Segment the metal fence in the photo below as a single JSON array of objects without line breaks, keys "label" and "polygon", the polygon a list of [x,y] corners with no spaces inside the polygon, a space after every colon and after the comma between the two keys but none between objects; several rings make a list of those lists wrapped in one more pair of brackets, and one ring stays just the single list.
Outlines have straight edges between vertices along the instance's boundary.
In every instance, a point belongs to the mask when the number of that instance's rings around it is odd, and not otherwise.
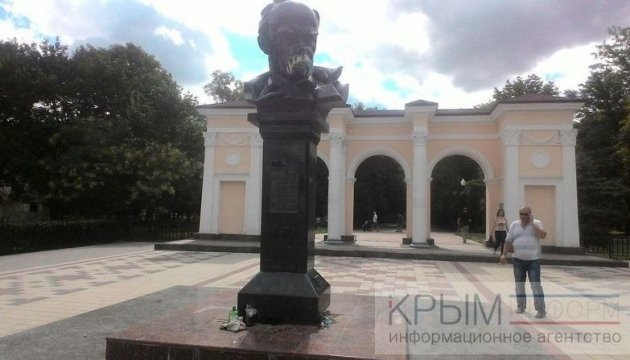
[{"label": "metal fence", "polygon": [[608,243],[608,253],[610,258],[617,259],[630,259],[630,238],[611,238]]},{"label": "metal fence", "polygon": [[609,241],[604,245],[587,245],[587,251],[590,253],[603,255],[607,256],[612,259],[616,259],[625,260],[630,259],[630,237],[614,237],[607,240]]},{"label": "metal fence", "polygon": [[123,222],[87,222],[40,224],[24,226],[10,225],[0,226],[0,255],[72,247],[124,241],[149,241],[160,242],[191,238],[194,232],[198,231],[198,221],[182,221],[164,220],[162,221]]}]

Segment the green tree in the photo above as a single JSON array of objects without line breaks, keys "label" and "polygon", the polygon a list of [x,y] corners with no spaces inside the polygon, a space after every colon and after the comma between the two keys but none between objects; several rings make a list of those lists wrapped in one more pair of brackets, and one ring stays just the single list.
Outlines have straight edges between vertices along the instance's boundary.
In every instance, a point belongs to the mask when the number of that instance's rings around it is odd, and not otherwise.
[{"label": "green tree", "polygon": [[175,210],[190,212],[197,211],[200,197],[203,146],[201,134],[202,122],[195,109],[196,101],[190,94],[182,94],[181,88],[154,58],[133,44],[111,46],[107,49],[86,46],[78,48],[70,62],[76,75],[71,85],[75,89],[74,108],[75,118],[65,124],[50,140],[58,156],[49,160],[49,169],[55,169],[56,177],[49,184],[52,198],[65,204],[65,211],[72,209],[94,213],[94,204],[99,204],[96,211],[111,215],[136,214],[140,212],[162,213]]},{"label": "green tree", "polygon": [[585,106],[579,114],[579,121],[576,125],[578,132],[576,151],[578,174],[577,178],[579,199],[580,230],[583,244],[605,241],[610,230],[627,228],[629,220],[628,210],[630,202],[628,184],[630,184],[630,161],[628,149],[630,145],[630,127],[628,123],[629,110],[627,104],[630,94],[630,28],[609,28],[610,38],[598,47],[594,55],[596,61],[586,82],[581,85],[581,95],[586,101]]},{"label": "green tree", "polygon": [[379,107],[377,106],[366,106],[365,103],[361,102],[362,101],[358,101],[351,106],[352,110],[359,111],[379,110]]},{"label": "green tree", "polygon": [[120,215],[146,212],[159,213],[168,211],[195,212],[199,210],[203,148],[203,120],[195,109],[196,99],[189,94],[182,94],[182,89],[152,56],[133,44],[116,45],[106,49],[84,46],[77,49],[72,57],[68,57],[67,50],[57,42],[53,44],[29,45],[12,42],[0,42],[0,74],[5,81],[0,82],[0,157],[2,161],[1,184],[13,187],[17,199],[34,193],[48,205],[54,215],[74,214],[85,215]]},{"label": "green tree", "polygon": [[58,40],[53,44],[46,41],[39,44],[29,44],[19,43],[14,39],[10,41],[0,41],[0,107],[0,185],[12,186],[11,197],[16,200],[29,201],[39,198],[46,193],[45,189],[50,174],[43,165],[42,161],[50,152],[47,140],[67,118],[69,88],[65,80],[69,70],[67,66],[67,47],[60,44]]},{"label": "green tree", "polygon": [[405,215],[406,205],[406,186],[404,180],[404,172],[401,166],[394,160],[387,156],[380,155],[370,157],[362,162],[357,169],[355,177],[356,177],[354,197],[354,226],[358,227],[364,221],[372,218],[372,212],[376,211],[379,217],[379,223],[395,223],[397,212]]},{"label": "green tree", "polygon": [[559,94],[559,90],[553,81],[545,82],[536,74],[530,74],[524,80],[520,75],[513,81],[507,80],[503,88],[502,89],[494,88],[494,92],[491,100],[482,104],[476,105],[475,108],[479,108],[490,109],[499,101],[523,95],[535,94],[556,96]]},{"label": "green tree", "polygon": [[[438,162],[432,172],[431,191],[431,216],[432,224],[444,230],[453,230],[457,228],[456,219],[465,206],[469,209],[473,222],[474,231],[482,231],[485,227],[485,210],[483,202],[485,198],[485,185],[483,172],[475,161],[466,156],[455,155],[444,158]],[[462,179],[466,180],[464,185],[460,184]]]},{"label": "green tree", "polygon": [[315,179],[316,188],[315,207],[315,216],[320,218],[324,218],[327,214],[328,210],[328,180],[329,172],[327,166],[318,156],[317,161]]},{"label": "green tree", "polygon": [[[596,57],[599,62],[592,66],[592,74],[600,77],[607,86],[604,90],[607,92],[607,96],[598,96],[598,101],[588,102],[594,112],[606,107],[606,114],[612,124],[618,123],[619,129],[619,135],[616,146],[621,161],[624,165],[624,177],[630,180],[630,53],[630,27],[624,28],[614,27],[608,30],[611,37],[610,41],[598,46]],[[584,90],[590,90],[588,81]]]},{"label": "green tree", "polygon": [[212,80],[203,86],[204,92],[208,95],[212,97],[215,102],[221,103],[240,100],[245,100],[243,84],[240,80],[235,79],[235,77],[232,73],[219,70],[215,70],[212,74]]}]

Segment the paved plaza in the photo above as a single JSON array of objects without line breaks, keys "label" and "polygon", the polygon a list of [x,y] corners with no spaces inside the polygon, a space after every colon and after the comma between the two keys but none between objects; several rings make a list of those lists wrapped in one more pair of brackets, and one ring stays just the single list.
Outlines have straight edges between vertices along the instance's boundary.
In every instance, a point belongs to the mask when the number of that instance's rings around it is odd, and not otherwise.
[{"label": "paved plaza", "polygon": [[[31,356],[21,357],[28,351],[27,336],[41,327],[177,286],[206,287],[238,290],[258,272],[259,254],[154,250],[151,243],[117,243],[111,244],[0,257],[0,359],[28,358],[33,359],[104,359],[105,338],[95,339],[87,333],[70,348],[58,343],[54,348],[46,349],[50,344],[42,342],[38,351],[33,347]],[[534,312],[531,297],[526,315],[509,315],[510,325],[546,333],[548,337],[561,336],[561,341],[547,343],[550,359],[627,359],[630,352],[630,270],[625,268],[550,266],[543,267],[542,277],[548,304],[548,318],[541,321],[533,318]],[[418,260],[376,259],[318,256],[315,263],[318,270],[331,285],[332,293],[370,296],[398,301],[407,295],[464,303],[478,295],[479,302],[491,305],[496,294],[501,294],[501,301],[507,309],[514,306],[512,267],[497,264]],[[493,349],[487,343],[478,345],[476,353],[493,353]],[[449,246],[468,246],[477,251],[492,251],[474,244],[453,244]],[[361,239],[379,244],[375,233]],[[598,340],[581,338],[586,334],[597,334]],[[90,345],[87,358],[82,342]],[[451,358],[459,358],[458,354],[450,354]],[[532,354],[545,358],[547,354]],[[55,339],[52,333],[49,342]]]}]

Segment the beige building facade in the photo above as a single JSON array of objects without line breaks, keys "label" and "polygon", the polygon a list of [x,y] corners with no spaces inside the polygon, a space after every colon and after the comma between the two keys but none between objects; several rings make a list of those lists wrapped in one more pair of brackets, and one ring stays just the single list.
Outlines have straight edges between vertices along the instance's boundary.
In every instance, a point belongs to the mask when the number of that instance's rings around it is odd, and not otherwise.
[{"label": "beige building facade", "polygon": [[[557,97],[532,95],[501,101],[491,110],[469,109],[439,109],[436,103],[421,100],[406,104],[405,110],[382,110],[355,112],[350,108],[334,108],[327,117],[331,132],[323,134],[317,150],[318,156],[328,166],[328,243],[342,242],[353,238],[353,204],[355,174],[360,164],[370,156],[385,155],[397,162],[404,171],[407,191],[406,211],[407,217],[406,237],[413,248],[427,246],[430,238],[430,193],[432,171],[441,159],[454,155],[467,156],[476,162],[483,172],[486,189],[486,228],[489,236],[497,209],[503,207],[508,217],[516,220],[519,207],[526,203],[534,209],[535,216],[543,221],[549,234],[542,245],[562,251],[579,248],[575,154],[576,132],[573,128],[574,113],[583,105],[581,101]],[[247,115],[256,111],[255,107],[243,102],[199,106],[198,110],[206,119],[204,172],[199,236],[219,237],[235,235],[256,236],[260,234],[262,168],[262,140],[256,127],[247,121]]]}]

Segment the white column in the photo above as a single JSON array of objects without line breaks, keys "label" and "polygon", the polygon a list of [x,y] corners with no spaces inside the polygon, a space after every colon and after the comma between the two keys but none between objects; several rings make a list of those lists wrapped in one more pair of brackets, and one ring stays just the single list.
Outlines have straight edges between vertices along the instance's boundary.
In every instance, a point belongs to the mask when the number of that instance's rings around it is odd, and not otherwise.
[{"label": "white column", "polygon": [[427,187],[426,195],[426,199],[425,201],[427,205],[426,206],[427,210],[425,212],[425,218],[426,218],[425,222],[427,225],[426,229],[427,235],[427,239],[432,239],[431,234],[431,210],[430,212],[431,206],[431,189],[432,177],[430,177],[427,169],[427,182],[426,189]]},{"label": "white column", "polygon": [[328,195],[328,242],[341,242],[341,236],[345,226],[345,215],[344,211],[345,207],[345,166],[343,146],[344,135],[340,132],[331,132],[329,135],[330,151],[330,160]]},{"label": "white column", "polygon": [[259,133],[249,133],[250,151],[250,169],[247,187],[246,201],[247,205],[246,210],[246,234],[251,235],[260,235],[261,227],[261,213],[262,191],[262,178],[263,140]]},{"label": "white column", "polygon": [[521,135],[521,131],[513,130],[505,130],[500,134],[504,145],[503,150],[503,200],[506,217],[510,219],[518,219],[518,211],[521,205],[521,190],[519,184],[519,151],[518,147],[520,143]]},{"label": "white column", "polygon": [[203,132],[204,142],[204,163],[202,187],[202,193],[200,217],[199,233],[206,234],[211,234],[216,233],[216,221],[213,221],[213,216],[217,217],[216,214],[212,214],[213,191],[214,175],[214,155],[217,136],[219,134],[209,132]]},{"label": "white column", "polygon": [[346,184],[345,188],[347,200],[344,205],[345,219],[345,226],[343,236],[353,236],[353,219],[354,213],[353,215],[354,201],[354,185],[356,181],[356,178],[346,178]]},{"label": "white column", "polygon": [[428,246],[427,242],[428,234],[427,214],[429,206],[428,201],[427,161],[426,146],[427,132],[423,129],[418,130],[414,130],[413,137],[414,146],[413,151],[413,188],[412,201],[413,205],[412,218],[412,241],[410,246],[415,247],[423,247]]},{"label": "white column", "polygon": [[577,196],[576,169],[575,148],[576,142],[577,130],[573,129],[568,129],[560,131],[560,137],[562,145],[563,166],[562,195],[561,206],[562,214],[561,216],[562,232],[559,236],[558,246],[571,247],[580,247],[579,238],[578,207]]},{"label": "white column", "polygon": [[406,177],[404,181],[406,185],[406,215],[405,220],[406,224],[405,235],[406,238],[412,238],[413,224],[413,197],[412,199],[413,193],[413,182],[412,178]]}]

